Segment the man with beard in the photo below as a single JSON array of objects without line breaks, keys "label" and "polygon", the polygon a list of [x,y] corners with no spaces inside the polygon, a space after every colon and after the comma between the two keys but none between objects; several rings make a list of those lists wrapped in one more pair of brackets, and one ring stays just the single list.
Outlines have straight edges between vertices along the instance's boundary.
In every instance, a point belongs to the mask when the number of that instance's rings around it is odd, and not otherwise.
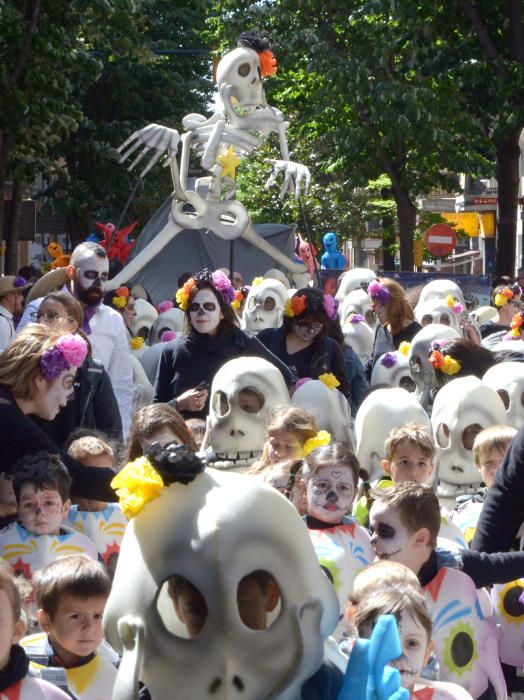
[{"label": "man with beard", "polygon": [[[66,268],[68,281],[62,290],[71,294],[82,304],[84,311],[84,320],[81,330],[88,336],[94,358],[101,361],[109,375],[121,414],[124,436],[127,436],[130,424],[133,398],[133,373],[127,335],[122,317],[118,312],[102,303],[105,284],[108,278],[109,262],[105,251],[98,243],[86,242],[77,246],[72,253],[69,266]],[[28,305],[19,326],[19,331],[28,322],[36,318],[42,298],[33,300]]]}]

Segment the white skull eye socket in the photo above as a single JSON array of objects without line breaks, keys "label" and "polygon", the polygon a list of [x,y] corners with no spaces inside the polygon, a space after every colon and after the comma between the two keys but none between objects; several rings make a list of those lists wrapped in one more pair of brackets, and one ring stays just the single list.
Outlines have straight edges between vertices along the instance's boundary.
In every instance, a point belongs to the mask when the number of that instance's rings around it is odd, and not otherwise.
[{"label": "white skull eye socket", "polygon": [[440,319],[440,323],[447,326],[450,326],[450,319],[448,315],[446,314],[441,314]]},{"label": "white skull eye socket", "polygon": [[440,447],[445,448],[449,446],[450,442],[450,437],[449,427],[445,423],[441,423],[438,427],[436,433],[436,438],[437,442]]},{"label": "white skull eye socket", "polygon": [[465,428],[462,434],[462,444],[466,450],[472,450],[473,444],[476,437],[482,430],[482,426],[478,424],[472,424]]},{"label": "white skull eye socket", "polygon": [[415,382],[409,377],[402,377],[399,382],[399,386],[409,392],[414,392],[416,388]]},{"label": "white skull eye socket", "polygon": [[247,387],[239,392],[239,404],[240,408],[248,413],[258,413],[263,407],[265,402],[265,398],[258,390],[253,387]]},{"label": "white skull eye socket", "polygon": [[242,622],[246,627],[252,630],[264,630],[270,627],[276,621],[281,609],[281,595],[279,586],[274,577],[268,572],[264,570],[257,570],[243,577],[237,586],[237,603],[239,615]]},{"label": "white skull eye socket", "polygon": [[427,314],[425,314],[422,318],[421,320],[421,324],[423,327],[433,323],[433,319],[431,315]]},{"label": "white skull eye socket", "polygon": [[409,361],[410,370],[412,374],[419,374],[421,371],[421,361],[419,357],[417,356],[413,356]]},{"label": "white skull eye socket", "polygon": [[[500,389],[501,390],[497,390],[498,395],[499,395],[503,402],[506,410],[509,410],[510,404],[510,400],[508,392],[506,390]],[[522,396],[521,399],[522,401]]]},{"label": "white skull eye socket", "polygon": [[522,393],[521,394],[521,404],[524,408],[524,392]]},{"label": "white skull eye socket", "polygon": [[219,416],[223,417],[228,413],[230,409],[229,402],[227,396],[223,391],[219,390],[214,394],[212,402],[212,406],[215,413]]},{"label": "white skull eye socket", "polygon": [[265,301],[263,306],[265,311],[272,311],[275,309],[276,303],[275,299],[272,297],[267,297]]},{"label": "white skull eye socket", "polygon": [[251,68],[249,63],[247,62],[243,62],[238,68],[238,73],[241,77],[245,77],[249,75]]},{"label": "white skull eye socket", "polygon": [[178,638],[190,639],[197,636],[204,626],[207,616],[207,605],[204,597],[197,587],[183,576],[175,575],[167,579],[163,584],[160,590],[157,601],[157,609],[164,625],[169,632]]}]

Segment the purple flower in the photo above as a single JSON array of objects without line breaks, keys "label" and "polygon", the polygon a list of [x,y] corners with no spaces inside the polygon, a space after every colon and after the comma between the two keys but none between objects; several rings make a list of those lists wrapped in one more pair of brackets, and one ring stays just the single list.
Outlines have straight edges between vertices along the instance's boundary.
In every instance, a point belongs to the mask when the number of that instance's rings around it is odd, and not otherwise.
[{"label": "purple flower", "polygon": [[211,276],[213,285],[217,291],[221,293],[223,299],[226,304],[231,304],[235,299],[235,291],[228,277],[221,271],[218,270],[213,272]]},{"label": "purple flower", "polygon": [[389,291],[381,284],[379,280],[375,279],[368,286],[368,293],[372,299],[378,301],[379,304],[383,305],[387,304],[390,300],[391,296]]},{"label": "purple flower", "polygon": [[62,372],[70,368],[70,366],[60,349],[60,348],[56,346],[48,350],[45,350],[40,359],[40,372],[43,378],[49,381],[56,379]]},{"label": "purple flower", "polygon": [[356,313],[351,315],[350,322],[356,324],[364,321],[365,320],[363,315]]},{"label": "purple flower", "polygon": [[27,281],[24,277],[20,276],[17,276],[13,281],[13,287],[18,288],[27,285]]},{"label": "purple flower", "polygon": [[337,318],[338,302],[333,296],[324,293],[323,298],[323,307],[324,311],[330,320],[334,320]]},{"label": "purple flower", "polygon": [[173,340],[177,337],[176,332],[175,332],[171,330],[164,330],[161,335],[160,338],[160,342],[167,342]]},{"label": "purple flower", "polygon": [[165,300],[165,301],[160,302],[158,306],[158,310],[159,314],[167,311],[173,308],[174,306],[173,302],[169,300]]},{"label": "purple flower", "polygon": [[389,352],[384,354],[381,360],[381,364],[388,369],[393,367],[397,362],[397,358],[394,353],[389,353]]},{"label": "purple flower", "polygon": [[72,366],[76,367],[80,367],[83,363],[87,354],[88,349],[87,344],[80,336],[70,334],[60,337],[54,349],[59,350],[68,366],[67,368]]}]

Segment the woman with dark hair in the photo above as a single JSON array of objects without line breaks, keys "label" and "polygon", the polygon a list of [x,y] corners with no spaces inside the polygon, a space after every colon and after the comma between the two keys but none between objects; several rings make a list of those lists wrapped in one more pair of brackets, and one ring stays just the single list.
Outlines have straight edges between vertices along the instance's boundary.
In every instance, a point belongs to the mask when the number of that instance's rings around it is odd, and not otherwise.
[{"label": "woman with dark hair", "polygon": [[283,324],[279,329],[263,329],[257,336],[267,348],[289,367],[296,380],[308,377],[315,380],[324,373],[333,373],[340,383],[337,388],[349,399],[350,389],[345,366],[343,352],[339,344],[330,337],[330,322],[336,319],[337,313],[335,300],[318,289],[308,287],[297,291],[286,305]]},{"label": "woman with dark hair", "polygon": [[171,403],[184,417],[205,417],[208,411],[208,399],[210,386],[218,369],[229,360],[239,357],[252,356],[262,357],[278,367],[289,385],[291,376],[287,368],[254,337],[240,330],[237,325],[237,319],[231,305],[235,298],[235,292],[227,276],[219,271],[204,270],[190,278],[176,294],[177,303],[186,315],[186,334],[168,343],[162,353],[155,382],[153,402]]},{"label": "woman with dark hair", "polygon": [[510,284],[508,285],[500,284],[493,289],[491,297],[491,304],[497,311],[496,317],[485,323],[480,327],[481,338],[485,338],[496,333],[506,332],[509,331],[512,318],[518,311],[522,309],[522,304],[521,300],[522,290],[518,284]]},{"label": "woman with dark hair", "polygon": [[402,342],[410,342],[423,327],[415,320],[413,309],[409,303],[404,288],[391,278],[384,277],[373,280],[368,285],[368,292],[372,301],[372,310],[376,313],[378,321],[370,364],[371,370],[375,363],[384,353],[398,350]]}]

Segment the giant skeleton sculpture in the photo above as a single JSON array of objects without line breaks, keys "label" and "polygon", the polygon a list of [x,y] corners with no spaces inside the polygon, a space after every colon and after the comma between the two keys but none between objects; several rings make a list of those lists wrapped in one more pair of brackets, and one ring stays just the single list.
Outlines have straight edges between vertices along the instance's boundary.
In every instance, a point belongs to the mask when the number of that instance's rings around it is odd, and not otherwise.
[{"label": "giant skeleton sculpture", "polygon": [[[151,156],[141,174],[143,178],[164,154],[164,166],[170,166],[174,186],[170,215],[167,222],[152,241],[115,277],[107,283],[107,289],[114,289],[134,276],[183,229],[211,231],[219,237],[229,241],[241,237],[266,254],[290,273],[301,273],[307,269],[304,265],[293,261],[258,235],[253,228],[246,210],[236,199],[236,168],[244,157],[249,155],[261,145],[263,137],[276,132],[279,138],[281,159],[272,161],[273,171],[265,185],[272,186],[282,172],[284,177],[280,193],[282,199],[287,191],[298,196],[309,188],[310,176],[308,168],[291,160],[286,135],[289,124],[280,111],[267,103],[262,83],[262,77],[276,72],[276,62],[267,42],[249,31],[240,36],[238,47],[224,55],[217,67],[217,82],[221,104],[210,118],[192,113],[185,116],[181,123],[187,131],[181,136],[177,130],[153,123],[135,132],[120,146],[121,162],[126,161],[137,149],[141,149],[128,168],[130,170],[147,157]],[[199,155],[202,168],[212,175],[196,180],[195,191],[188,190],[187,178],[191,148]],[[177,157],[180,142],[182,146],[179,164]]]}]

